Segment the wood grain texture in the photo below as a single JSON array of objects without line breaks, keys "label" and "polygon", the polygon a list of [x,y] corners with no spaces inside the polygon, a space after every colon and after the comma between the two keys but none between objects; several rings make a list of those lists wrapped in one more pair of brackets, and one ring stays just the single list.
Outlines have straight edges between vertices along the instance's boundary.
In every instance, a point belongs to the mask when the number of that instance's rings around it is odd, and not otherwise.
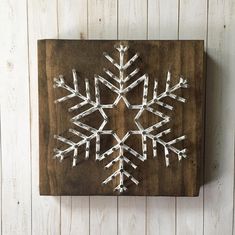
[{"label": "wood grain texture", "polygon": [[178,39],[178,24],[179,20],[178,15],[179,10],[178,9],[178,5],[180,1],[170,0],[148,0],[148,39],[169,40],[173,40]]},{"label": "wood grain texture", "polygon": [[1,52],[0,64],[1,72],[1,128],[2,150],[2,198],[1,202],[2,208],[2,216],[1,220],[2,226],[2,234],[31,235],[31,181],[30,136],[30,120],[29,97],[28,51],[27,34],[27,7],[26,2],[2,0],[0,4],[0,14],[1,18],[0,27],[1,40],[0,38]]},{"label": "wood grain texture", "polygon": [[[77,1],[71,0],[58,0],[58,37],[62,39],[86,39],[88,34],[87,28],[87,0],[81,0]],[[69,197],[61,197],[61,231],[61,235],[71,235],[79,233],[84,235],[89,234],[89,197],[78,197],[73,196]]]},{"label": "wood grain texture", "polygon": [[[147,39],[147,21],[148,21],[146,12],[148,11],[147,6],[147,2],[138,0],[134,1],[129,1],[118,0],[118,39],[122,39],[138,38]],[[125,223],[123,224],[118,223],[118,233],[133,235],[136,233],[136,230],[133,230],[133,227],[139,228],[143,228],[145,227],[146,222],[142,220],[146,214],[146,197],[141,197],[143,198],[131,196],[133,197],[128,197],[121,199],[118,196],[118,221],[125,221]],[[131,205],[129,210],[127,210],[126,205]],[[138,210],[138,214],[135,214],[136,210]],[[147,231],[145,230],[143,234]],[[142,229],[139,231],[143,231]]]},{"label": "wood grain texture", "polygon": [[118,3],[118,11],[119,15],[118,22],[118,39],[127,40],[127,39],[132,40],[142,40],[146,39],[147,33],[147,1],[135,0],[136,1],[128,0],[119,0]]},{"label": "wood grain texture", "polygon": [[117,35],[117,1],[115,0],[104,1],[102,0],[88,0],[88,31],[89,39],[116,39]]},{"label": "wood grain texture", "polygon": [[97,235],[102,235],[117,234],[117,215],[118,217],[117,210],[117,202],[116,197],[111,196],[107,197],[97,196],[91,196],[90,199],[90,209],[91,207],[90,214],[90,234],[92,235],[99,234]]},{"label": "wood grain texture", "polygon": [[147,226],[147,234],[150,235],[171,235],[175,233],[176,229],[175,222],[176,222],[175,203],[175,198],[163,197],[147,197],[147,216],[146,220]]},{"label": "wood grain texture", "polygon": [[[200,189],[199,197],[193,198],[182,198],[180,197],[175,200],[177,205],[176,209],[177,213],[177,223],[176,227],[177,229],[176,234],[181,235],[185,235],[189,234],[196,235],[203,235],[203,170],[204,154],[201,154],[202,157],[201,162],[201,175],[200,180],[202,185]],[[199,1],[184,1],[184,0],[180,2],[180,6],[179,13],[180,11],[179,22],[179,39],[186,40],[195,39],[195,38],[204,40],[205,52],[206,50],[206,39],[207,11],[207,2],[203,0]],[[204,127],[203,130],[204,133]],[[194,211],[194,213],[191,212]]]},{"label": "wood grain texture", "polygon": [[[148,39],[153,39],[157,40],[164,39],[170,39],[174,40],[178,39],[178,21],[179,23],[178,14],[178,7],[179,1],[169,0],[157,0],[159,1],[152,0],[148,0]],[[147,215],[147,234],[154,235],[154,234],[161,235],[161,234],[168,235],[175,234],[176,226],[175,222],[176,220],[176,199],[172,197],[147,197],[146,205]],[[159,213],[159,206],[165,207],[167,208],[163,217],[161,212]],[[161,226],[157,225],[161,224]],[[168,225],[171,224],[171,226]]]},{"label": "wood grain texture", "polygon": [[[159,149],[159,160],[153,159],[152,151],[148,151],[148,160],[140,165],[132,175],[143,182],[136,187],[132,184],[123,195],[175,195],[194,196],[198,195],[199,186],[198,177],[199,162],[203,138],[202,134],[203,92],[203,41],[122,41],[134,49],[127,59],[132,57],[134,52],[138,51],[141,55],[141,60],[135,63],[142,71],[146,70],[150,77],[159,76],[159,88],[164,87],[165,79],[169,66],[173,75],[172,84],[176,84],[179,74],[185,74],[191,87],[182,92],[187,101],[182,110],[182,104],[175,102],[169,101],[175,108],[177,116],[168,127],[174,128],[174,133],[169,135],[169,139],[186,134],[190,142],[184,142],[190,154],[188,159],[179,163],[176,158],[171,157],[171,167],[166,168],[163,158],[163,151]],[[53,101],[63,95],[59,89],[53,89],[53,77],[60,73],[67,78],[71,77],[70,66],[77,68],[81,78],[89,77],[91,86],[91,91],[94,90],[92,79],[93,75],[102,73],[101,68],[105,67],[111,70],[110,63],[100,57],[104,51],[111,51],[116,41],[64,41],[48,40],[39,42],[39,87],[40,139],[40,165],[41,169],[40,188],[41,194],[62,195],[116,195],[113,189],[116,185],[115,181],[101,188],[100,183],[112,172],[102,170],[107,161],[96,163],[93,158],[95,152],[91,152],[91,158],[78,164],[75,168],[71,168],[71,158],[67,158],[62,164],[52,158],[54,149],[58,143],[53,139],[53,134],[65,133],[70,126],[69,117],[66,108],[59,104],[55,105]],[[119,109],[117,114],[127,116],[120,124],[120,118],[116,116],[112,117],[112,112],[108,115],[111,119],[111,125],[107,123],[107,129],[112,129],[116,131],[128,131],[133,120],[130,115],[124,115]],[[141,87],[129,93],[129,98],[138,103],[138,94],[143,88]],[[155,117],[147,114],[146,118],[141,121],[143,126],[156,122]],[[101,87],[101,92],[106,100],[113,99],[112,93]],[[132,137],[128,144],[140,152],[137,144],[132,144],[139,140]],[[105,148],[109,146],[111,140],[103,138]],[[86,123],[92,123],[92,117],[87,117]],[[99,120],[99,116],[94,113],[93,120]],[[65,80],[70,85],[72,79]],[[100,65],[94,62],[100,59]],[[159,66],[154,66],[156,60]],[[150,82],[153,88],[153,78]],[[87,56],[92,59],[86,61]],[[88,171],[94,172],[91,176]],[[182,175],[179,170],[184,171]],[[67,58],[66,63],[63,58]]]},{"label": "wood grain texture", "polygon": [[[28,10],[28,24],[29,46],[29,66],[30,80],[30,105],[31,113],[30,111],[31,129],[31,142],[32,186],[32,234],[59,234],[60,230],[60,202],[59,197],[41,197],[39,194],[39,137],[38,94],[38,83],[37,48],[37,40],[42,38],[57,38],[57,22],[56,1],[47,2],[35,0],[29,1]],[[47,24],[49,20],[51,24]]]},{"label": "wood grain texture", "polygon": [[[117,39],[117,21],[118,17],[117,12],[118,12],[117,3],[118,1],[114,0],[104,1],[100,1],[88,0],[88,38],[91,39]],[[117,234],[117,226],[118,222],[117,219],[118,215],[117,200],[118,200],[116,196],[111,196],[107,198],[106,197],[92,196],[90,199],[90,235],[97,234],[108,235],[113,234]]]},{"label": "wood grain texture", "polygon": [[146,212],[145,214],[146,209],[146,205],[145,201],[146,197],[143,197],[133,196],[131,197],[119,197],[119,202],[118,200],[119,205],[118,222],[118,234],[120,235],[124,235],[128,234],[132,235],[133,234],[140,235],[145,234],[146,228],[146,222],[145,224],[146,218]]},{"label": "wood grain texture", "polygon": [[[233,165],[234,159],[234,116],[233,112],[234,108],[232,90],[234,83],[233,75],[234,47],[234,0],[208,0],[208,7],[204,1],[164,0],[133,0],[131,5],[125,4],[127,14],[122,14],[124,18],[133,17],[136,8],[130,7],[134,4],[148,5],[147,19],[148,31],[145,24],[138,23],[142,14],[146,15],[144,6],[139,18],[132,20],[133,24],[125,32],[124,40],[135,31],[138,36],[141,32],[144,39],[148,32],[149,39],[177,39],[178,30],[181,38],[190,39],[202,39],[204,34],[201,30],[204,26],[204,11],[209,12],[208,18],[209,22],[208,26],[205,30],[209,37],[209,56],[213,59],[208,61],[209,67],[207,91],[207,104],[208,108],[207,123],[207,142],[205,174],[205,191],[203,195],[203,221],[198,219],[194,222],[195,217],[199,218],[201,213],[189,204],[200,198],[189,199],[177,199],[177,209],[175,214],[175,199],[167,197],[147,197],[147,211],[137,199],[133,201],[133,197],[125,197],[126,201],[132,202],[128,211],[128,202],[122,203],[125,207],[119,204],[118,209],[109,201],[111,210],[100,210],[105,204],[106,197],[93,203],[96,212],[91,214],[99,218],[98,212],[111,215],[115,218],[120,214],[127,219],[123,225],[125,229],[122,230],[124,234],[132,234],[133,223],[137,224],[138,228],[147,226],[145,234],[171,235],[181,232],[186,235],[188,231],[198,232],[192,230],[195,226],[200,232],[202,226],[204,235],[225,234],[234,235],[233,207],[234,189],[233,179],[234,171]],[[76,12],[80,0],[76,1],[70,0],[64,2],[58,1],[58,6],[53,4],[57,1],[32,0],[28,1],[28,9],[25,1],[4,0],[0,4],[0,30],[1,34],[0,43],[0,58],[1,84],[0,88],[1,108],[2,162],[8,163],[2,165],[3,180],[2,185],[2,231],[3,235],[22,234],[40,235],[45,234],[60,234],[60,204],[56,197],[39,197],[38,192],[38,150],[36,123],[37,115],[36,68],[35,62],[36,45],[34,40],[43,38],[56,38],[54,31],[55,20],[53,16],[57,16],[59,24],[63,24],[63,38],[69,38],[72,32],[80,33],[80,28],[75,27],[81,23],[72,19],[80,19],[80,14],[67,17],[58,12],[61,5],[66,12]],[[89,230],[92,225],[88,226],[85,220],[70,219],[69,209],[64,210],[63,205],[75,205],[75,210],[71,209],[73,219],[85,215],[81,205],[62,197],[61,213],[67,212],[68,218],[61,226],[62,231],[67,232],[70,225],[72,232],[80,226]],[[13,126],[9,127],[9,112],[10,106],[15,116],[22,117],[23,110],[30,109],[31,115],[31,141],[32,155],[26,150],[30,136],[25,131],[21,132],[25,127],[25,123],[20,117],[17,126],[21,128],[16,133]],[[5,174],[14,171],[20,172],[24,169],[22,174],[26,175],[26,169],[21,167],[29,164],[25,159],[32,159],[32,177],[23,177],[32,180],[32,215],[30,215],[29,200],[31,193],[25,186],[27,181],[16,180],[12,183],[12,178]],[[93,38],[110,38],[109,32],[117,31],[120,16],[114,22],[118,25],[110,24],[105,20],[101,20],[108,28],[99,27],[98,32],[95,25],[89,30]],[[95,13],[102,15],[102,5],[106,5],[109,10],[105,10],[106,17],[112,16],[109,12],[115,12],[110,6],[109,0],[105,0],[93,5],[92,13],[99,23],[99,17]],[[25,68],[28,58],[34,66],[30,66],[30,97],[35,101],[25,102],[26,89],[25,84]],[[102,220],[100,228],[104,228],[108,231],[117,223],[121,231],[122,222],[110,220]],[[20,204],[20,210],[16,209],[15,198],[19,199],[19,195],[23,195],[26,203]],[[29,59],[26,55],[28,49],[25,45],[27,38],[27,31],[25,26],[28,22],[29,33]],[[19,136],[19,143],[12,150],[8,144],[15,140],[15,135]],[[101,232],[96,222],[94,222],[93,231]],[[15,77],[20,77],[21,82],[15,85]],[[183,20],[184,25],[178,29],[178,22]],[[83,2],[81,8],[86,9],[87,4]],[[220,116],[223,110],[227,115]],[[140,218],[131,219],[135,217],[145,218],[144,222]],[[123,20],[129,25],[128,19]],[[93,31],[97,32],[97,36],[94,36]],[[155,11],[153,4],[159,10]],[[177,19],[179,12],[181,20]],[[9,161],[9,157],[14,160],[18,161]],[[34,37],[32,41],[32,27]],[[182,11],[182,6],[187,12]],[[141,201],[146,199],[142,196]],[[115,196],[113,201],[117,201]],[[177,224],[175,229],[175,220]],[[121,210],[125,210],[122,214]]]},{"label": "wood grain texture", "polygon": [[206,123],[205,162],[205,175],[204,198],[204,233],[217,235],[222,234],[232,234],[233,230],[233,222],[234,176],[234,122],[235,118],[234,101],[234,92],[235,82],[234,78],[235,68],[234,64],[235,58],[234,49],[235,29],[235,14],[234,16],[235,5],[234,1],[221,1],[210,1],[208,8],[208,37],[207,60],[207,101],[206,105],[207,109]]},{"label": "wood grain texture", "polygon": [[89,216],[90,218],[89,211],[89,196],[71,197],[63,196],[65,197],[61,197],[61,234],[72,235],[80,234],[84,235],[88,235],[89,233]]},{"label": "wood grain texture", "polygon": [[87,31],[88,33],[87,26],[87,4],[88,0],[58,0],[58,33],[59,38],[66,39],[87,39]]}]

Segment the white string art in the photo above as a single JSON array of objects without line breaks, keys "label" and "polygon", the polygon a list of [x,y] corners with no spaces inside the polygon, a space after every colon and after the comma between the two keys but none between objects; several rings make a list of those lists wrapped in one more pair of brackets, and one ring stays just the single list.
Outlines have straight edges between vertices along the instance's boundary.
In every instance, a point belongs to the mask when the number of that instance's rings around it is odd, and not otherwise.
[{"label": "white string art", "polygon": [[[117,157],[108,163],[104,168],[109,168],[118,162],[118,169],[106,179],[102,183],[107,184],[118,176],[119,178],[119,183],[114,190],[121,193],[127,190],[125,183],[128,179],[138,186],[139,181],[132,176],[125,168],[126,163],[134,169],[138,167],[124,153],[129,152],[135,158],[143,162],[147,159],[147,138],[152,142],[153,157],[157,157],[157,144],[161,145],[164,149],[164,154],[166,166],[169,166],[169,155],[170,151],[176,154],[179,161],[183,158],[186,158],[186,148],[180,150],[173,145],[185,139],[185,135],[176,138],[169,141],[165,141],[161,138],[171,132],[170,128],[155,134],[157,130],[171,120],[169,116],[153,108],[152,105],[156,104],[173,111],[173,107],[162,100],[167,97],[180,102],[185,102],[187,101],[183,98],[173,93],[179,89],[188,87],[187,80],[180,77],[177,84],[171,86],[171,74],[169,70],[167,73],[165,90],[158,95],[158,82],[154,80],[153,94],[152,98],[148,101],[149,81],[148,73],[143,75],[128,85],[127,82],[139,73],[139,68],[134,69],[127,77],[124,72],[138,59],[139,55],[137,52],[128,62],[124,63],[124,56],[129,47],[121,44],[115,47],[119,53],[119,64],[111,57],[107,53],[103,53],[105,58],[115,66],[119,72],[118,76],[114,74],[109,70],[104,68],[104,72],[118,85],[115,85],[99,75],[94,75],[95,93],[95,98],[91,97],[89,80],[85,78],[85,96],[80,92],[79,87],[80,81],[75,70],[72,70],[73,78],[73,88],[66,84],[62,75],[54,79],[54,87],[67,90],[69,94],[56,100],[55,103],[59,103],[64,102],[75,97],[79,97],[80,102],[74,106],[70,107],[68,111],[71,112],[77,110],[82,107],[89,104],[90,108],[86,109],[75,116],[71,119],[72,123],[90,133],[86,135],[75,129],[69,129],[69,132],[81,138],[78,142],[74,142],[59,135],[55,135],[54,137],[68,146],[65,150],[54,149],[55,154],[54,156],[62,161],[66,157],[73,154],[73,161],[72,166],[76,166],[79,158],[77,149],[84,145],[85,151],[85,159],[88,159],[90,154],[90,143],[94,138],[96,142],[96,160],[101,161],[106,159],[115,152],[118,152]],[[137,130],[129,130],[121,140],[113,130],[105,130],[105,125],[109,121],[104,109],[111,109],[118,105],[122,98],[127,108],[137,110],[134,120]],[[141,104],[131,105],[125,95],[143,82],[143,92]],[[114,102],[109,104],[102,104],[100,98],[100,93],[99,84],[101,83],[114,92],[116,96]],[[99,128],[94,128],[80,120],[82,118],[92,114],[97,111],[100,113],[103,119]],[[152,125],[145,128],[140,124],[140,118],[144,111],[148,111],[157,117],[161,117],[161,120]],[[103,153],[100,150],[100,140],[102,135],[112,135],[118,143]],[[142,140],[142,154],[136,151],[125,143],[131,135],[140,135]]]}]

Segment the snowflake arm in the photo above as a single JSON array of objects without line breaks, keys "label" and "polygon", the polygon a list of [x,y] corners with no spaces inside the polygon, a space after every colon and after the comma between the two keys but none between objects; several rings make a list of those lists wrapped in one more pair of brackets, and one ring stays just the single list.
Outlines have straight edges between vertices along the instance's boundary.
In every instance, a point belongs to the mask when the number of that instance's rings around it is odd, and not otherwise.
[{"label": "snowflake arm", "polygon": [[[175,91],[181,88],[188,88],[188,84],[186,79],[183,79],[181,76],[179,82],[175,85],[171,87],[170,88],[171,74],[169,70],[167,74],[167,75],[165,91],[158,95],[157,94],[157,81],[155,81],[153,100],[152,98],[148,103],[149,106],[155,103],[157,103],[162,99],[166,97],[169,97],[178,101],[185,103],[186,101],[187,100],[183,98],[174,94],[174,90]],[[173,109],[173,107],[168,105],[163,102],[161,106],[165,107],[171,110]]]},{"label": "snowflake arm", "polygon": [[[62,75],[60,75],[58,79],[56,77],[54,80],[54,87],[61,88],[68,91],[70,94],[56,100],[55,103],[59,103],[64,102],[74,97],[78,97],[82,100],[79,103],[69,108],[68,111],[71,112],[80,108],[90,103],[91,107],[80,113],[72,118],[71,122],[77,126],[91,133],[89,136],[87,136],[80,132],[74,129],[69,129],[69,132],[76,136],[80,137],[81,140],[76,143],[59,135],[55,135],[54,138],[68,145],[68,146],[65,150],[54,149],[55,154],[54,156],[63,160],[69,153],[73,151],[73,161],[72,165],[75,166],[78,160],[78,148],[85,144],[85,159],[89,159],[90,147],[90,141],[95,138],[97,143],[99,136],[99,131],[102,131],[104,127],[107,122],[107,117],[103,110],[100,107],[100,96],[98,84],[98,81],[95,77],[95,101],[91,100],[90,87],[88,79],[85,79],[85,91],[86,95],[85,96],[79,92],[79,80],[76,72],[73,68],[72,72],[73,78],[73,88],[66,84]],[[96,111],[99,111],[103,118],[103,122],[102,123],[98,130],[90,126],[79,121],[82,118],[90,115]],[[96,152],[100,151],[99,150],[99,144],[96,145]]]},{"label": "snowflake arm", "polygon": [[[56,100],[55,99],[55,103],[60,103],[68,100],[74,97],[78,97],[79,98],[83,101],[85,101],[90,104],[94,106],[95,106],[95,102],[94,102],[81,94],[78,90],[78,81],[76,73],[77,72],[73,69],[72,71],[73,75],[73,80],[74,88],[71,87],[66,84],[62,75],[59,75],[59,78],[54,78],[54,88],[61,88],[68,91],[70,94],[66,96],[60,98]],[[86,89],[86,95],[89,96],[89,95]]]}]

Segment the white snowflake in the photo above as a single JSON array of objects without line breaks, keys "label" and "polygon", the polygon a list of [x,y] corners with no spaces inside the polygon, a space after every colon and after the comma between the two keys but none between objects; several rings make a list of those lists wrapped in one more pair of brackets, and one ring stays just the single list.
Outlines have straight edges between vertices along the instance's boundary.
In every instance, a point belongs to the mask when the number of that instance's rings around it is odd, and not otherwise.
[{"label": "white snowflake", "polygon": [[[143,162],[147,159],[147,139],[152,140],[153,152],[153,156],[157,157],[157,144],[161,145],[164,149],[164,153],[166,166],[169,166],[169,152],[172,151],[178,156],[178,161],[186,157],[186,148],[180,150],[173,146],[178,142],[183,140],[187,137],[184,135],[169,141],[165,141],[161,138],[171,132],[171,129],[166,129],[156,134],[156,130],[170,121],[170,117],[157,110],[152,107],[153,103],[159,105],[167,109],[172,110],[172,106],[163,101],[163,98],[168,97],[180,102],[185,102],[185,99],[174,94],[175,91],[181,88],[188,88],[187,81],[180,76],[179,82],[173,86],[170,85],[171,77],[170,70],[167,74],[165,90],[158,95],[158,82],[154,80],[153,97],[148,101],[149,81],[148,74],[144,74],[127,86],[128,81],[138,74],[139,68],[134,69],[127,77],[124,72],[140,57],[137,52],[128,62],[124,63],[124,56],[129,47],[122,44],[116,47],[119,53],[119,64],[111,57],[107,53],[103,53],[106,59],[110,61],[119,71],[119,75],[114,75],[110,70],[104,69],[104,71],[114,82],[110,82],[103,77],[98,75],[94,75],[95,91],[95,98],[91,98],[89,80],[85,78],[85,96],[79,91],[79,79],[75,70],[72,70],[73,76],[73,83],[74,87],[71,87],[66,84],[62,75],[54,79],[55,83],[54,87],[62,88],[68,91],[69,95],[63,97],[56,100],[55,103],[60,103],[75,97],[79,98],[80,102],[67,111],[73,111],[89,104],[89,108],[75,116],[71,120],[73,124],[85,130],[90,134],[86,135],[75,129],[69,129],[70,132],[81,138],[78,142],[74,142],[59,135],[55,135],[56,139],[69,146],[63,150],[55,149],[55,157],[61,160],[73,153],[73,161],[72,165],[76,166],[78,159],[78,148],[84,145],[85,151],[85,158],[88,159],[90,152],[90,143],[92,139],[96,139],[96,160],[102,161],[118,150],[118,156],[104,167],[109,168],[118,162],[119,166],[115,172],[102,182],[107,184],[119,175],[119,183],[114,190],[121,193],[127,190],[125,183],[128,179],[137,185],[139,184],[139,181],[133,177],[130,173],[125,170],[125,163],[136,169],[137,167],[124,153],[128,152],[134,157]],[[105,125],[109,121],[104,109],[111,109],[118,105],[121,99],[125,102],[126,108],[133,109],[138,111],[134,120],[137,130],[131,130],[126,133],[124,137],[120,139],[116,133],[112,130],[105,130]],[[126,94],[143,82],[143,95],[141,104],[131,105],[126,96]],[[117,96],[112,104],[101,104],[100,97],[99,83],[101,83],[114,92]],[[97,111],[100,112],[103,119],[102,123],[98,129],[92,127],[85,123],[80,121],[81,118],[92,114]],[[162,118],[162,120],[146,128],[141,125],[140,118],[144,111],[150,112],[156,116]],[[111,135],[116,139],[117,144],[101,154],[100,147],[100,139],[102,135]],[[142,153],[139,153],[125,143],[130,135],[140,135],[142,140]],[[117,85],[114,86],[115,81]]]}]

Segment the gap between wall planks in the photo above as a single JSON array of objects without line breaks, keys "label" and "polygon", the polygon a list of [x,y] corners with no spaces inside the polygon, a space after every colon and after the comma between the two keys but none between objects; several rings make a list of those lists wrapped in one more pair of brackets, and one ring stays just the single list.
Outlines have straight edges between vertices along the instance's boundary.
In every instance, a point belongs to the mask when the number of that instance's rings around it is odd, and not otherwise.
[{"label": "gap between wall planks", "polygon": [[[146,211],[139,202],[134,201],[131,207],[126,203],[127,220],[124,225],[129,231],[146,212],[146,219],[141,225],[146,224],[146,234],[179,234],[186,231],[192,231],[193,227],[200,228],[195,234],[202,234],[201,227],[205,235],[233,234],[233,199],[234,177],[234,128],[234,110],[232,89],[235,85],[233,76],[235,56],[233,51],[235,38],[234,0],[218,1],[208,0],[207,10],[204,1],[192,1],[180,0],[178,9],[178,1],[170,0],[165,1],[161,0],[133,1],[130,5],[130,0],[125,3],[128,14],[121,17],[136,19],[134,18],[143,17],[144,6],[138,14],[137,5],[148,4],[148,35],[153,32],[151,27],[156,28],[155,36],[162,39],[178,32],[178,27],[173,27],[178,21],[178,12],[179,10],[180,34],[185,32],[187,37],[200,36],[204,19],[203,13],[208,11],[208,36],[207,49],[209,57],[207,65],[208,69],[207,98],[207,127],[206,136],[208,140],[206,144],[205,179],[207,183],[204,187],[204,194],[202,194],[204,205],[196,214],[184,199],[177,199],[177,211],[176,230],[174,226],[175,222],[174,199],[156,198],[155,208],[151,211],[158,217],[150,219],[149,211],[150,207],[148,200]],[[38,196],[38,178],[37,111],[37,94],[37,79],[33,66],[37,67],[36,60],[36,45],[33,41],[39,38],[57,37],[57,22],[59,15],[57,11],[57,1],[28,0],[28,3],[14,0],[2,0],[0,4],[0,14],[1,50],[0,65],[3,82],[1,89],[1,121],[2,157],[2,234],[6,235],[11,234],[60,234],[60,207],[59,198],[43,197]],[[88,218],[84,221],[75,220],[80,216],[80,205],[68,202],[67,214],[71,213],[71,205],[75,205],[71,220],[61,223],[61,227],[69,234],[73,234],[84,225],[86,234],[93,231],[104,235],[115,223],[115,228],[122,226],[121,222],[116,219],[119,212],[116,208],[109,210],[102,210],[103,202],[93,204],[90,209],[94,211],[90,223]],[[98,33],[106,37],[110,29],[108,22],[114,10],[110,12],[110,6],[104,1],[93,1],[89,0],[88,4],[90,17],[94,28],[99,28]],[[127,30],[120,22],[129,22],[125,20],[120,20],[121,7],[116,7],[116,22],[115,31],[121,31],[123,27]],[[73,9],[82,9],[82,15],[87,10],[85,6],[81,6],[77,1],[64,1],[64,5]],[[63,24],[69,32],[72,24],[80,24],[81,20],[72,21],[79,16],[70,14],[68,10],[68,23]],[[95,7],[100,10],[95,19],[90,13],[92,8],[95,13]],[[31,116],[31,156],[30,151],[29,116]],[[137,219],[132,215],[133,204],[139,207],[133,208],[138,212]],[[30,83],[28,79],[28,49],[30,62]],[[29,97],[28,88],[30,84],[31,114],[29,112]],[[129,29],[129,34],[135,34],[139,37],[139,32]],[[110,213],[114,221],[108,224]],[[27,44],[27,22],[28,30],[29,48]],[[84,207],[85,213],[89,213],[89,208]],[[14,148],[8,148],[13,140]],[[187,22],[194,19],[191,27]],[[153,225],[156,230],[150,228],[149,222]],[[191,14],[186,14],[185,9],[190,10]],[[202,225],[201,215],[203,211],[204,216]],[[181,26],[181,24],[188,25],[188,29]],[[32,196],[32,213],[30,204]],[[141,27],[135,24],[131,27]],[[152,6],[156,6],[156,13]],[[101,15],[105,11],[105,18]],[[149,17],[153,13],[153,20]],[[29,176],[32,169],[32,178]],[[113,2],[118,5],[118,0]],[[29,192],[32,186],[32,194]],[[18,117],[17,122],[14,116]],[[194,31],[199,33],[194,35]],[[183,220],[187,216],[187,221]],[[15,161],[18,157],[19,161]]]}]

